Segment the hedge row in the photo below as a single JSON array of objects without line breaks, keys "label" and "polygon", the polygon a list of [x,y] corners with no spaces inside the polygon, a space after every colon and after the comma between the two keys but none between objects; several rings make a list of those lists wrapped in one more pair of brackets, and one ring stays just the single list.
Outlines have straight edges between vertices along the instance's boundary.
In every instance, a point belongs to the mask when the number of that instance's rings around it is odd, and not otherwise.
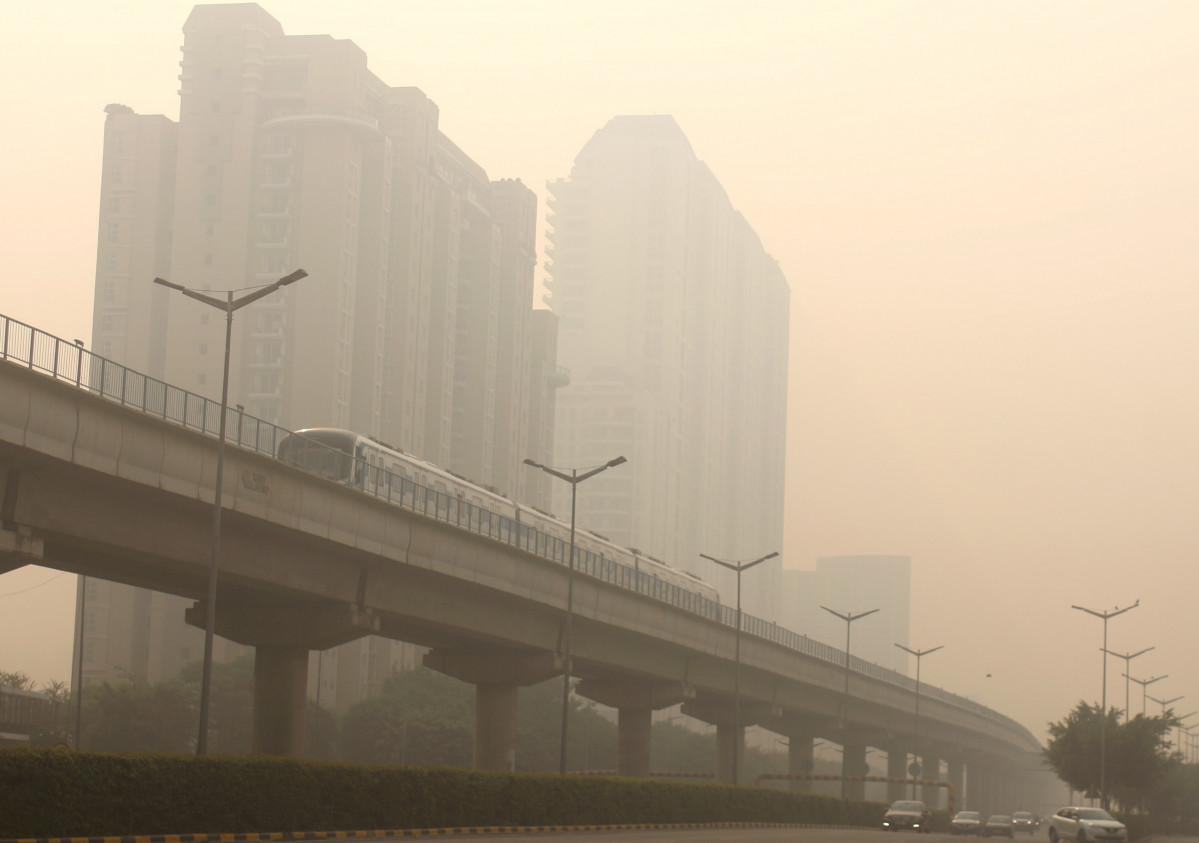
[{"label": "hedge row", "polygon": [[769,789],[631,779],[484,772],[450,768],[362,766],[268,757],[127,755],[21,748],[0,751],[0,838],[441,828],[472,826],[517,826],[745,822],[878,826],[886,806]]}]

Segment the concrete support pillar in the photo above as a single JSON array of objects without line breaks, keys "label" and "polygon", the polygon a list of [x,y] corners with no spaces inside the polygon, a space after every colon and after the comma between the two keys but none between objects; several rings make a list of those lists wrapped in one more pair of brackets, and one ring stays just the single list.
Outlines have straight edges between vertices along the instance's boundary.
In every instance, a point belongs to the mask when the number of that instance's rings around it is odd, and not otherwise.
[{"label": "concrete support pillar", "polygon": [[910,789],[904,780],[907,776],[908,757],[907,752],[893,748],[887,750],[887,777],[892,780],[887,785],[887,799],[891,802],[910,797]]},{"label": "concrete support pillar", "polygon": [[869,768],[866,759],[866,746],[848,744],[843,746],[843,771],[846,776],[843,789],[843,794],[846,799],[862,801],[865,799],[865,783],[860,777],[865,775]]},{"label": "concrete support pillar", "polygon": [[[764,703],[742,700],[739,709],[739,717],[731,700],[716,698],[712,699],[698,699],[684,703],[682,712],[715,726],[717,730],[716,780],[727,784],[746,783],[744,765],[740,762],[743,756],[745,729],[760,722],[779,718],[782,713],[781,707],[772,703]],[[739,782],[734,781],[733,769],[736,769]]]},{"label": "concrete support pillar", "polygon": [[994,776],[991,769],[979,762],[969,764],[967,775],[967,798],[971,810],[975,810],[987,815],[991,814],[995,805],[994,796]]},{"label": "concrete support pillar", "polygon": [[[738,753],[738,758],[744,745],[745,726],[736,729],[732,723],[717,723],[717,732],[716,782],[726,784],[737,784],[733,777],[734,765],[734,753]],[[737,764],[737,770],[739,777],[743,774],[743,765]]]},{"label": "concrete support pillar", "polygon": [[[788,774],[793,775],[804,775],[811,774],[815,768],[814,759],[814,749],[815,739],[810,736],[791,735],[788,740]],[[809,780],[794,780],[789,783],[791,792],[811,793],[813,783]]]},{"label": "concrete support pillar", "polygon": [[[216,605],[215,634],[241,644],[255,647],[255,681],[254,685],[251,746],[254,753],[302,757],[307,753],[306,725],[308,656],[310,650],[322,650],[351,641],[379,630],[379,619],[371,611],[355,605],[337,604],[260,605],[225,601]],[[185,621],[203,629],[206,622],[206,607],[202,601],[185,610]]]},{"label": "concrete support pillar", "polygon": [[479,648],[475,649],[437,649],[424,654],[423,665],[476,686],[476,729],[473,762],[477,769],[501,771],[515,770],[517,705],[517,691],[519,687],[540,683],[561,674],[561,663],[550,653],[530,653]]},{"label": "concrete support pillar", "polygon": [[947,803],[947,809],[951,814],[959,810],[965,809],[964,795],[965,789],[964,764],[960,758],[950,758],[947,763],[947,777],[950,787],[947,793],[947,799],[952,800]]},{"label": "concrete support pillar", "polygon": [[576,687],[577,694],[601,704],[616,708],[618,712],[617,765],[619,776],[648,777],[650,773],[653,711],[674,706],[694,697],[694,691],[683,683],[671,682],[604,682],[596,680],[581,680]]},{"label": "concrete support pillar", "polygon": [[652,725],[652,708],[619,708],[618,713],[618,724],[617,771],[619,776],[634,777],[649,777],[650,769]]},{"label": "concrete support pillar", "polygon": [[518,685],[484,684],[476,684],[475,711],[475,737],[473,757],[473,766],[477,769],[496,771],[515,771],[515,758]]},{"label": "concrete support pillar", "polygon": [[252,752],[258,754],[303,757],[307,751],[306,728],[308,651],[306,647],[260,645],[255,650],[252,732]]},{"label": "concrete support pillar", "polygon": [[[940,771],[941,767],[941,759],[932,755],[927,755],[922,758],[922,779],[929,781],[943,781]],[[921,799],[929,808],[934,809],[940,808],[943,803],[943,787],[932,785],[923,785]]]}]

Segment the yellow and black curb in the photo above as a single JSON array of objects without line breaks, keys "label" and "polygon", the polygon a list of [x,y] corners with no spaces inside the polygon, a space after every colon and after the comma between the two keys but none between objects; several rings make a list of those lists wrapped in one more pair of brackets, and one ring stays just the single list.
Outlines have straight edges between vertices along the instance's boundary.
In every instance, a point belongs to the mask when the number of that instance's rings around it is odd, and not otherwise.
[{"label": "yellow and black curb", "polygon": [[749,828],[841,829],[850,826],[751,822],[701,823],[527,826],[494,826],[411,829],[340,831],[202,834],[80,837],[0,838],[0,843],[264,843],[268,841],[301,841],[498,834],[516,834],[650,830]]}]

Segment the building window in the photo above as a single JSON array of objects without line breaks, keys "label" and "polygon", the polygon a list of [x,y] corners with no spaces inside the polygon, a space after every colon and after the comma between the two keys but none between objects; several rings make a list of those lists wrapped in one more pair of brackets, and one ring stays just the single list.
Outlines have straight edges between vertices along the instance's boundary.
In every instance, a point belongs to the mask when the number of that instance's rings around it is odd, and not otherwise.
[{"label": "building window", "polygon": [[207,236],[213,236],[215,232],[215,227],[212,223],[208,223],[205,227],[205,232]]},{"label": "building window", "polygon": [[209,143],[210,147],[214,147],[218,145],[219,140],[219,136],[215,134],[209,136]]},{"label": "building window", "polygon": [[83,662],[89,664],[94,661],[94,642],[90,641],[84,641],[83,658]]},{"label": "building window", "polygon": [[116,252],[108,252],[105,256],[105,271],[114,272],[118,269],[118,260]]},{"label": "building window", "polygon": [[110,199],[109,206],[110,212],[115,213],[120,213],[121,209],[121,197],[111,197]]},{"label": "building window", "polygon": [[120,230],[119,223],[115,221],[110,221],[108,228],[108,234],[107,236],[108,242],[112,243],[119,242],[120,236]]},{"label": "building window", "polygon": [[96,621],[95,612],[90,609],[85,612],[84,619],[84,628],[85,634],[94,635],[96,631]]},{"label": "building window", "polygon": [[211,253],[206,253],[204,256],[204,264],[207,266],[211,266],[213,262],[213,257]]},{"label": "building window", "polygon": [[201,355],[207,355],[207,343],[200,343],[198,349],[198,353]]},{"label": "building window", "polygon": [[111,164],[110,173],[110,182],[114,184],[120,184],[123,180],[123,171],[122,164],[118,162]]},{"label": "building window", "polygon": [[201,386],[206,385],[206,374],[200,373],[197,377],[197,384]]},{"label": "building window", "polygon": [[99,593],[99,584],[96,578],[87,578],[86,589],[86,598],[89,600],[93,600],[98,599]]}]

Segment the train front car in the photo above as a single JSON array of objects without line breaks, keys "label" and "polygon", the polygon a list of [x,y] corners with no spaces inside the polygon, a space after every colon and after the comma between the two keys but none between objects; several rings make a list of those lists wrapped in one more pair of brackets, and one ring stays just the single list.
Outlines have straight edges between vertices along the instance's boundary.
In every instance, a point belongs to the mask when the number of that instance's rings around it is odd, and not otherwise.
[{"label": "train front car", "polygon": [[349,431],[330,428],[312,428],[299,430],[284,437],[280,442],[277,455],[281,461],[322,477],[351,485],[356,483],[356,467],[355,450],[360,437]]}]

